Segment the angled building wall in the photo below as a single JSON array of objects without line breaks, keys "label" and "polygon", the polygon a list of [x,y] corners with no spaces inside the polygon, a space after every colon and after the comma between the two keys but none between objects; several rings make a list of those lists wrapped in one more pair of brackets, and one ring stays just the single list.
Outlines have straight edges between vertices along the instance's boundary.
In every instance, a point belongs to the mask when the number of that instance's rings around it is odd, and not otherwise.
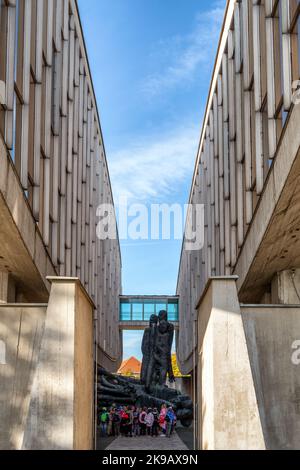
[{"label": "angled building wall", "polygon": [[39,302],[48,300],[50,286],[46,279],[48,275],[72,276],[79,278],[96,305],[98,361],[110,370],[117,370],[120,364],[122,348],[118,326],[118,296],[121,291],[121,259],[118,239],[100,241],[96,236],[96,210],[100,203],[113,204],[113,199],[98,111],[84,41],[77,4],[75,0],[0,0],[0,98],[0,216],[4,222],[0,237],[1,302],[14,301]]},{"label": "angled building wall", "polygon": [[193,322],[196,318],[196,305],[211,276],[238,275],[237,287],[240,301],[250,303],[276,303],[276,281],[278,272],[300,268],[300,220],[299,216],[300,134],[299,82],[300,74],[300,9],[298,0],[261,1],[241,0],[228,0],[198,149],[189,202],[193,205],[203,204],[205,213],[204,228],[204,245],[202,250],[186,251],[183,244],[178,278],[177,293],[180,297],[180,325],[178,341],[178,359],[183,373],[188,373],[193,367],[193,355],[195,347]]}]

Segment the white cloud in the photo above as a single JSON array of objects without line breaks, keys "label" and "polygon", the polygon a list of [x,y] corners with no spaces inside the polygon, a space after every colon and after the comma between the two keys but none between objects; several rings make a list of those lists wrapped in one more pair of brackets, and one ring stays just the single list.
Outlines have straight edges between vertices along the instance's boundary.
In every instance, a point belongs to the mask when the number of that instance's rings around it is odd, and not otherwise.
[{"label": "white cloud", "polygon": [[175,36],[165,41],[160,41],[156,46],[158,53],[163,59],[166,65],[157,72],[150,75],[145,79],[142,85],[142,90],[147,97],[151,98],[173,88],[179,84],[188,83],[196,78],[200,79],[199,72],[207,67],[207,63],[211,64],[211,58],[215,52],[217,43],[220,33],[221,24],[224,16],[224,0],[219,0],[218,2],[214,2],[211,9],[207,11],[199,13],[196,17],[196,24],[194,30],[189,34],[185,36]]},{"label": "white cloud", "polygon": [[[178,188],[181,183],[191,179],[200,135],[200,123],[181,116],[181,125],[177,125],[172,131],[167,132],[159,131],[155,133],[133,136],[127,145],[109,155],[109,166],[115,202],[118,206],[119,196],[125,196],[132,202],[151,202],[164,199],[166,196],[178,193]],[[178,35],[159,42],[156,46],[157,53],[152,58],[159,72],[146,78],[143,85],[143,90],[149,98],[169,89],[178,88],[184,82],[196,79],[200,81],[202,73],[202,80],[208,82],[210,78],[207,73],[211,67],[214,57],[224,12],[225,0],[213,1],[211,9],[196,16],[194,30],[186,36]]]},{"label": "white cloud", "polygon": [[167,134],[163,133],[162,134],[139,137],[138,141],[135,139],[125,148],[110,155],[109,162],[109,167],[114,193],[115,203],[118,204],[119,198],[126,196],[129,200],[140,201],[142,202],[156,200],[167,195],[174,194],[178,191],[178,185],[187,178],[191,178],[200,134],[199,128],[194,125],[190,124],[176,129]]}]

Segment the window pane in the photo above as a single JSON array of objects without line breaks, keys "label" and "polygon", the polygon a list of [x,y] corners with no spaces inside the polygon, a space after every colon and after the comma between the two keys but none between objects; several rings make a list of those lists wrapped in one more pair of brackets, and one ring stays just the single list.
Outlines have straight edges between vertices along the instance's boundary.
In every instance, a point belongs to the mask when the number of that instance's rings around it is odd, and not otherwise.
[{"label": "window pane", "polygon": [[135,321],[142,321],[143,319],[143,304],[141,303],[133,303],[132,306],[132,320]]},{"label": "window pane", "polygon": [[144,306],[144,320],[148,322],[152,314],[155,314],[155,305],[152,303],[145,303]]},{"label": "window pane", "polygon": [[169,304],[168,307],[168,320],[171,321],[178,321],[178,305],[176,304]]},{"label": "window pane", "polygon": [[132,305],[128,304],[121,303],[120,313],[120,317],[121,321],[130,321],[131,317],[130,319],[131,306]]}]

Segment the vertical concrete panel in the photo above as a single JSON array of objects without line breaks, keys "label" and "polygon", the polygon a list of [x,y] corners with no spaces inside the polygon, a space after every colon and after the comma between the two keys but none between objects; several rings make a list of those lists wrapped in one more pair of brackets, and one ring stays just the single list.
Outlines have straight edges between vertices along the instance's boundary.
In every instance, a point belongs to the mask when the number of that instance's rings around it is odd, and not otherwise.
[{"label": "vertical concrete panel", "polygon": [[93,339],[93,307],[80,287],[76,285],[76,305],[75,328],[75,368],[74,372],[75,376],[74,399],[74,450],[89,450],[93,448],[93,416],[94,404],[93,399],[94,391],[93,387],[94,381]]},{"label": "vertical concrete panel", "polygon": [[203,342],[202,357],[202,381],[201,391],[202,405],[201,416],[202,428],[201,449],[206,450],[215,449],[214,415],[214,365],[213,342],[213,324],[209,322]]},{"label": "vertical concrete panel", "polygon": [[45,306],[0,306],[0,342],[5,348],[5,356],[0,359],[0,449],[20,449],[22,445],[28,411],[33,380],[37,365],[41,341],[43,333],[46,308]]},{"label": "vertical concrete panel", "polygon": [[29,414],[24,442],[24,449],[58,449],[73,449],[73,426],[74,404],[74,348],[75,314],[75,283],[61,282],[52,282],[49,302],[47,310],[44,335],[42,341],[39,361],[32,394]]},{"label": "vertical concrete panel", "polygon": [[256,391],[261,419],[267,448],[276,450],[283,449],[299,449],[300,435],[300,367],[299,363],[300,317],[300,307],[286,306],[257,306],[242,306],[242,313],[251,365]]},{"label": "vertical concrete panel", "polygon": [[49,302],[46,315],[44,335],[41,344],[39,360],[32,390],[30,406],[23,445],[23,449],[59,450],[92,449],[93,443],[93,304],[83,289],[78,279],[68,278],[51,278],[51,289]]},{"label": "vertical concrete panel", "polygon": [[200,356],[198,366],[202,391],[201,405],[199,408],[201,428],[199,439],[199,448],[212,450],[233,449],[264,449],[265,447],[260,420],[243,325],[237,294],[235,278],[212,278],[199,304],[198,311],[198,336]]},{"label": "vertical concrete panel", "polygon": [[0,304],[3,303],[7,303],[8,299],[8,290],[9,274],[5,272],[0,272]]}]

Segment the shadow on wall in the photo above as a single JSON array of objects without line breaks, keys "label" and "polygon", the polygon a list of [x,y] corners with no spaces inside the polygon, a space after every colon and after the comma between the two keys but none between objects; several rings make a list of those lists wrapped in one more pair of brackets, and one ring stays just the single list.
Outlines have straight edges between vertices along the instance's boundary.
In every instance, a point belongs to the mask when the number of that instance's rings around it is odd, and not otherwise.
[{"label": "shadow on wall", "polygon": [[[0,305],[0,449],[10,450],[10,449],[35,448],[38,437],[34,431],[37,427],[38,413],[35,403],[33,385],[38,363],[42,339],[44,332],[47,306],[35,306],[21,307]],[[59,348],[61,343],[64,339],[64,334],[58,330],[48,330],[48,334],[51,338],[52,348]],[[56,396],[57,401],[63,409],[67,407],[69,402],[68,397]],[[43,442],[43,448],[57,448],[57,442]],[[49,374],[51,374],[53,364],[49,364]],[[62,449],[66,447],[62,441]],[[48,418],[51,425],[51,415]],[[69,355],[71,361],[73,356]]]},{"label": "shadow on wall", "polygon": [[300,339],[300,307],[284,305],[278,306],[242,306],[242,315],[250,361],[262,427],[267,449],[293,450],[299,448],[300,424],[300,365],[293,363],[292,357],[294,341]]},{"label": "shadow on wall", "polygon": [[0,365],[6,365],[6,345],[4,341],[0,340]]}]

